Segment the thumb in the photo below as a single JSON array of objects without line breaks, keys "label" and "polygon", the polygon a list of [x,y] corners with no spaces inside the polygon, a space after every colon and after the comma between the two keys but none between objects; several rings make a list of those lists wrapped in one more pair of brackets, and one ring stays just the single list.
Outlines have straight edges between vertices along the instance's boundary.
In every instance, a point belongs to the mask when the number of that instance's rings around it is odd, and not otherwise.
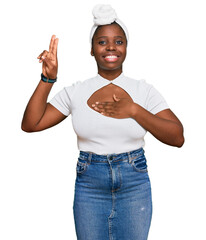
[{"label": "thumb", "polygon": [[114,93],[113,96],[113,97],[115,101],[120,101],[119,97],[118,99],[117,97]]},{"label": "thumb", "polygon": [[49,59],[46,57],[43,58],[42,56],[43,60],[43,61],[50,69],[52,66]]}]

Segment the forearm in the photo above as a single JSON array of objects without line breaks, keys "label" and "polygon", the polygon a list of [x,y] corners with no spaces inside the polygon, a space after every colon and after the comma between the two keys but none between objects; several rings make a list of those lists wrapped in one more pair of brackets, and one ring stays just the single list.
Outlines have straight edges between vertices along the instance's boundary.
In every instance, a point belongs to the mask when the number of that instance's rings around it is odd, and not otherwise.
[{"label": "forearm", "polygon": [[148,131],[156,138],[162,142],[169,145],[180,147],[183,145],[184,141],[183,132],[183,128],[180,122],[178,122],[162,118],[151,113],[139,105],[135,103],[133,105],[133,111],[132,118],[138,122],[144,129]]},{"label": "forearm", "polygon": [[32,130],[38,123],[41,119],[45,111],[47,103],[47,99],[53,85],[54,84],[48,83],[46,83],[40,80],[39,84],[38,85],[30,99],[25,110],[24,115],[22,121],[22,129],[28,131]]}]

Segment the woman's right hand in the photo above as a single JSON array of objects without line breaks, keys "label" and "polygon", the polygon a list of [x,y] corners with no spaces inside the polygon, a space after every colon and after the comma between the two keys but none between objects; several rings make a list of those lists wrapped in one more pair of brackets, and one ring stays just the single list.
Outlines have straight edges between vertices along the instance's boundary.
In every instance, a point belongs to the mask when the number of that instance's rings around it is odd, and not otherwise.
[{"label": "woman's right hand", "polygon": [[54,35],[53,34],[50,42],[49,51],[45,50],[36,58],[39,59],[39,63],[43,62],[42,67],[42,72],[45,77],[51,79],[56,79],[58,70],[57,50],[57,47],[59,39]]}]

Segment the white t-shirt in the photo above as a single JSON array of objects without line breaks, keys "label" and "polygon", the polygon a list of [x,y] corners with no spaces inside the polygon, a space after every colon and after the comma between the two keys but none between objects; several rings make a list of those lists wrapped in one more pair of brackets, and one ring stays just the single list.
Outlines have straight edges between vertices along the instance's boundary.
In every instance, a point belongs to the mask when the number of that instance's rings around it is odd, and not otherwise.
[{"label": "white t-shirt", "polygon": [[149,84],[144,80],[137,80],[127,77],[123,73],[115,79],[111,81],[104,78],[98,74],[94,77],[83,81],[78,81],[67,87],[66,87],[58,93],[51,99],[50,103],[62,113],[67,116],[71,115],[73,128],[77,136],[77,145],[79,150],[92,152],[98,154],[106,154],[119,153],[131,151],[145,146],[144,137],[147,131],[139,125],[133,118],[129,118],[119,119],[106,116],[92,109],[88,106],[87,101],[94,92],[103,87],[111,83],[115,84],[125,90],[135,102],[153,114],[155,114],[165,109],[169,109],[168,105],[162,95],[150,84]]}]

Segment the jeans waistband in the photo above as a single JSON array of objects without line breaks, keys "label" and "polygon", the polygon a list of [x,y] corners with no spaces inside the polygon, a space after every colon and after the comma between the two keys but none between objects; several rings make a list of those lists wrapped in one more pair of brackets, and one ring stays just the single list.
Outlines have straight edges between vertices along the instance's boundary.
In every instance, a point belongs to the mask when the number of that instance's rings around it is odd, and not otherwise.
[{"label": "jeans waistband", "polygon": [[125,160],[129,160],[130,163],[132,160],[140,155],[142,155],[144,154],[144,150],[143,148],[139,148],[128,152],[118,153],[119,154],[114,153],[110,154],[104,154],[102,155],[87,151],[84,151],[80,150],[79,154],[79,158],[83,160],[98,162],[108,162],[108,160],[111,162],[121,161]]}]

